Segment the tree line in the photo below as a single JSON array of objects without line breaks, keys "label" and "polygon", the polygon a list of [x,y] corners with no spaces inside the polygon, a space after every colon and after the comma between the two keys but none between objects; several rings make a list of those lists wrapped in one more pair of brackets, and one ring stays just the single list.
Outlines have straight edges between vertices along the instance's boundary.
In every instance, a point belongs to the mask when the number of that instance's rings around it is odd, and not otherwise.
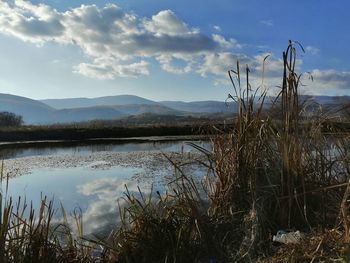
[{"label": "tree line", "polygon": [[0,127],[17,127],[22,125],[23,123],[23,117],[10,112],[0,112]]}]

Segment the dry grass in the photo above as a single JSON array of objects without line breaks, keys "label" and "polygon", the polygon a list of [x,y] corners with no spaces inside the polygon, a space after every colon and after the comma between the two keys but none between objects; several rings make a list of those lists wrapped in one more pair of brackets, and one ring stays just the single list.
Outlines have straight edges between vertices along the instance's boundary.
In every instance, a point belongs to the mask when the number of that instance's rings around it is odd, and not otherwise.
[{"label": "dry grass", "polygon": [[[146,197],[140,192],[136,198],[126,190],[127,207],[121,209],[122,225],[105,240],[84,240],[79,214],[75,218],[81,232],[73,236],[65,221],[60,225],[52,223],[52,206],[44,201],[36,219],[31,208],[29,220],[25,218],[21,210],[14,211],[11,201],[2,209],[0,233],[0,258],[5,262],[192,262],[257,262],[310,262],[328,262],[332,259],[347,262],[350,222],[348,202],[350,193],[349,139],[347,135],[338,136],[334,133],[326,134],[321,131],[329,116],[323,112],[309,118],[305,117],[305,107],[299,100],[300,76],[295,71],[297,49],[302,47],[297,43],[290,42],[283,55],[283,75],[280,94],[276,99],[273,109],[280,109],[280,119],[271,118],[264,107],[267,93],[264,83],[254,91],[250,84],[250,71],[247,65],[243,70],[238,62],[235,70],[228,71],[234,92],[228,96],[238,104],[238,116],[229,133],[222,132],[213,137],[213,153],[196,146],[209,160],[201,165],[208,166],[208,173],[202,186],[182,172],[181,165],[174,163],[175,179],[166,195],[152,194]],[[308,234],[300,244],[275,246],[270,239],[280,229],[298,229]],[[97,247],[102,248],[100,256],[92,256]],[[335,131],[331,125],[327,131]]]},{"label": "dry grass", "polygon": [[273,256],[262,258],[257,263],[279,263],[302,262],[318,263],[335,262],[341,262],[345,263],[350,261],[350,246],[343,243],[343,232],[336,229],[332,229],[317,233],[310,233],[305,236],[300,244],[292,244],[272,247],[275,252]]},{"label": "dry grass", "polygon": [[[193,185],[190,178],[182,174],[177,182],[177,193],[171,202],[161,203],[174,209],[191,211],[184,216],[178,213],[172,212],[171,219],[185,218],[196,223],[191,225],[182,224],[193,236],[189,235],[185,240],[189,240],[187,247],[191,250],[191,241],[198,245],[193,253],[188,257],[186,251],[178,250],[170,258],[164,254],[158,255],[156,262],[162,262],[166,260],[182,262],[184,256],[191,262],[205,262],[210,259],[226,262],[250,262],[274,252],[271,246],[271,236],[281,229],[298,229],[304,232],[312,232],[316,228],[324,229],[336,227],[345,235],[341,242],[347,242],[349,225],[347,200],[350,192],[348,185],[349,165],[348,136],[337,137],[333,134],[324,134],[322,130],[323,124],[329,119],[327,113],[318,114],[312,118],[306,118],[304,105],[299,102],[298,91],[301,77],[295,72],[297,43],[290,42],[283,56],[284,65],[281,91],[273,105],[281,110],[281,120],[272,119],[264,110],[266,95],[265,87],[261,85],[258,92],[251,88],[249,80],[250,69],[246,67],[243,72],[238,62],[236,69],[228,72],[235,92],[228,96],[238,104],[238,117],[230,132],[215,136],[213,140],[214,152],[209,154],[203,149],[198,149],[208,156],[209,168],[214,170],[215,177],[205,184],[207,202],[203,202],[202,197],[197,194],[198,186]],[[122,239],[127,243],[132,240],[148,251],[154,251],[143,242],[140,242],[138,228],[133,224],[140,214],[157,214],[148,212],[146,205],[146,211],[134,214],[126,210],[126,215],[130,219],[128,233],[136,234],[133,238],[117,235],[116,240]],[[147,243],[161,244],[163,242],[150,239]],[[211,251],[210,256],[204,252]],[[136,252],[137,256],[144,254]],[[127,254],[133,254],[128,250]]]}]

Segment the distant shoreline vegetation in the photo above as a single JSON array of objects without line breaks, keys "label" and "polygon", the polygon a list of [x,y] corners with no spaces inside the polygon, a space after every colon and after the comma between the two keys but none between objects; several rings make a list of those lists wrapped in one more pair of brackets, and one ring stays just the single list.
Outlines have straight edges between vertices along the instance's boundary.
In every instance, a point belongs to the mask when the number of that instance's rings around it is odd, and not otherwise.
[{"label": "distant shoreline vegetation", "polygon": [[18,127],[24,124],[22,116],[14,114],[15,113],[3,111],[5,112],[0,112],[0,128],[3,127]]},{"label": "distant shoreline vegetation", "polygon": [[[193,121],[180,121],[156,123],[144,123],[123,124],[113,121],[96,121],[72,124],[61,125],[35,126],[0,126],[0,143],[40,142],[61,141],[69,141],[105,140],[103,139],[114,140],[147,137],[188,136],[196,136],[200,135],[208,137],[212,135],[224,134],[230,132],[230,128],[235,121],[233,118],[225,120],[211,120],[205,119]],[[324,120],[320,125],[323,134],[331,133],[340,135],[350,131],[350,122],[345,122]],[[308,128],[309,122],[305,121],[299,124]],[[279,123],[280,121],[275,118],[274,122]],[[0,122],[1,120],[1,112],[0,114]]]},{"label": "distant shoreline vegetation", "polygon": [[213,127],[214,125],[219,128],[223,128],[225,124],[219,123],[210,123],[195,124],[175,124],[171,125],[143,126],[95,126],[81,126],[77,125],[61,126],[33,126],[11,127],[0,129],[0,142],[17,142],[40,141],[80,141],[98,139],[115,139],[139,137],[149,137],[153,136],[164,137],[168,136],[205,135],[210,131],[213,131],[210,133],[217,133]]}]

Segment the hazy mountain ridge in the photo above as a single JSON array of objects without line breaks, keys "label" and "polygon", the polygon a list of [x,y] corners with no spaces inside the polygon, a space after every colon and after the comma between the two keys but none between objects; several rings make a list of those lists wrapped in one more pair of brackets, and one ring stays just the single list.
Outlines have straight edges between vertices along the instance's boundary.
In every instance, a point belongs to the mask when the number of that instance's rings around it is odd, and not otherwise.
[{"label": "hazy mountain ridge", "polygon": [[195,101],[191,102],[173,101],[161,101],[160,103],[171,108],[176,109],[174,110],[185,111],[195,113],[213,113],[218,112],[222,113],[235,112],[235,103],[231,102],[225,103],[226,102],[214,101]]},{"label": "hazy mountain ridge", "polygon": [[63,123],[82,122],[91,120],[102,119],[114,119],[126,116],[121,112],[117,110],[112,107],[105,107],[97,106],[95,107],[88,107],[82,108],[66,109],[58,110],[53,113],[53,123]]},{"label": "hazy mountain ridge", "polygon": [[[0,111],[5,111],[12,112],[23,117],[25,124],[50,124],[59,123],[82,122],[99,119],[103,120],[124,118],[128,116],[149,113],[164,115],[182,115],[183,113],[156,102],[139,97],[130,95],[112,96],[93,99],[77,98],[58,100],[47,100],[51,103],[48,105],[40,101],[31,99],[24,97],[0,93]],[[59,109],[55,109],[52,105],[59,105]],[[64,108],[68,105],[75,106],[71,108]],[[86,107],[80,107],[83,105],[90,105]]]},{"label": "hazy mountain ridge", "polygon": [[57,99],[52,99],[42,100],[40,101],[57,110],[64,109],[82,108],[89,107],[102,106],[106,106],[147,105],[161,105],[172,109],[176,111],[182,111],[194,113],[202,113],[225,112],[234,112],[234,103],[225,103],[223,102],[210,100],[206,101],[195,101],[191,102],[175,101],[159,101],[159,102],[132,95],[119,95],[115,96],[111,96],[95,98],[79,98]]},{"label": "hazy mountain ridge", "polygon": [[80,108],[64,109],[55,111],[53,115],[57,123],[72,122],[83,122],[93,120],[112,120],[121,118],[126,117],[132,115],[138,115],[146,113],[155,113],[163,115],[173,114],[174,115],[179,115],[180,113],[164,106],[160,105],[154,105],[140,104],[138,105],[134,104],[129,105],[103,106],[97,106]]},{"label": "hazy mountain ridge", "polygon": [[[160,115],[185,116],[195,116],[219,113],[229,114],[235,112],[236,108],[234,102],[227,103],[218,101],[196,101],[192,102],[174,101],[161,101],[159,102],[132,95],[126,95],[110,96],[90,99],[86,98],[56,99],[42,100],[40,101],[13,95],[0,93],[0,111],[5,111],[12,112],[23,117],[25,124],[47,124],[77,122],[84,122],[97,119],[106,120],[113,120],[147,113]],[[330,107],[334,107],[339,104],[349,102],[350,96],[338,96],[334,97],[328,96],[302,96],[302,99],[310,99],[320,104]]]},{"label": "hazy mountain ridge", "polygon": [[142,104],[151,104],[153,105],[158,104],[157,102],[140,97],[132,95],[120,95],[116,96],[107,96],[95,98],[78,98],[56,99],[51,99],[41,100],[41,102],[51,107],[59,110],[62,109],[84,108],[88,107],[103,106],[128,105],[133,104],[137,105]]},{"label": "hazy mountain ridge", "polygon": [[52,115],[56,110],[49,106],[39,101],[33,100],[28,98],[7,94],[0,94],[0,111],[5,111],[14,113],[18,115],[21,115],[26,123],[36,123],[40,120],[50,120]]}]

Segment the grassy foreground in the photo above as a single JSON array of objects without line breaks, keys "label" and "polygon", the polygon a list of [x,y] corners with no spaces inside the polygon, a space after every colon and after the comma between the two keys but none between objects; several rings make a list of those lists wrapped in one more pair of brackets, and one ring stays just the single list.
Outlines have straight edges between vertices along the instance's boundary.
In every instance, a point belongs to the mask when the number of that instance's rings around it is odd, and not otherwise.
[{"label": "grassy foreground", "polygon": [[[230,132],[213,136],[213,153],[197,147],[208,159],[208,171],[214,171],[214,176],[207,175],[200,186],[189,176],[183,173],[180,165],[174,163],[176,179],[165,196],[155,194],[147,196],[141,194],[136,197],[126,190],[125,198],[128,205],[121,209],[122,225],[103,240],[84,238],[81,214],[74,214],[76,232],[69,226],[66,218],[60,223],[54,222],[52,203],[43,200],[40,211],[36,213],[21,200],[14,204],[11,199],[1,208],[0,235],[0,262],[348,262],[350,217],[348,203],[350,188],[349,135],[335,136],[322,133],[322,125],[327,119],[327,114],[319,113],[308,120],[306,125],[303,105],[299,101],[298,92],[301,77],[295,72],[296,48],[291,41],[283,55],[283,74],[281,91],[274,105],[280,109],[280,121],[276,122],[264,111],[266,92],[264,85],[259,86],[259,97],[251,88],[249,80],[249,68],[242,69],[238,62],[236,69],[228,72],[235,92],[229,96],[238,103],[238,117]],[[298,244],[279,245],[272,242],[272,236],[279,230],[300,230],[306,234]],[[24,216],[24,209],[30,210],[29,218]],[[330,131],[336,128],[328,127]]]}]

